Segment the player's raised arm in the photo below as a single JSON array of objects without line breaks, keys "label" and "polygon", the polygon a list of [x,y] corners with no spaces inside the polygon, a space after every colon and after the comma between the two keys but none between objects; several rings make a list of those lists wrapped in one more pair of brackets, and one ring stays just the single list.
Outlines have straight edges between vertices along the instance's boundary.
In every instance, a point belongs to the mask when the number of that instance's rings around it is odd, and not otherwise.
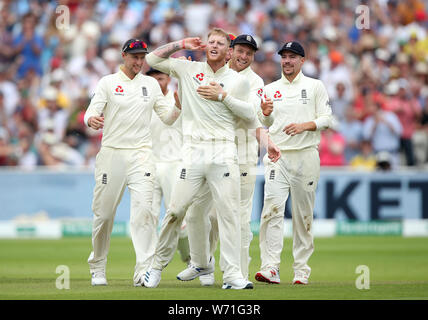
[{"label": "player's raised arm", "polygon": [[181,50],[202,50],[206,47],[199,38],[195,37],[196,38],[187,38],[177,41],[166,44],[156,49],[146,56],[146,61],[149,66],[164,73],[168,74],[177,78],[180,78],[185,70],[189,67],[187,67],[188,60],[184,59],[176,59],[170,58],[171,55]]},{"label": "player's raised arm", "polygon": [[172,55],[174,53],[181,50],[203,50],[206,46],[206,45],[202,43],[201,39],[198,37],[194,37],[192,38],[185,38],[181,40],[169,43],[161,46],[153,51],[153,55],[154,54],[159,57],[165,59]]}]

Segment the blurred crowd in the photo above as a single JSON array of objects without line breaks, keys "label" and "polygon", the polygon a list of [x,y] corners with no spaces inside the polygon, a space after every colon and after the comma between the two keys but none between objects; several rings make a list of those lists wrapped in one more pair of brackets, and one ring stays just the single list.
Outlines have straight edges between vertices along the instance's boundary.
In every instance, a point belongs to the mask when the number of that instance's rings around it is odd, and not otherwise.
[{"label": "blurred crowd", "polygon": [[[241,0],[193,1],[164,0],[154,1],[67,0],[59,1],[0,0],[0,166],[17,166],[30,169],[39,166],[92,166],[101,141],[101,133],[85,127],[83,117],[96,83],[103,76],[117,71],[121,60],[120,51],[122,44],[131,37],[137,37],[149,43],[149,51],[163,44],[189,36],[205,36],[210,28],[220,27],[235,35],[244,33],[254,35],[260,47],[256,54],[253,68],[267,84],[279,78],[281,73],[278,49],[285,41],[296,40],[303,44],[307,52],[303,72],[308,76],[321,79],[327,87],[336,121],[332,128],[323,132],[320,147],[321,166],[348,166],[370,170],[403,166],[428,166],[428,1],[415,0],[405,1],[394,0],[350,1],[328,0]],[[202,53],[188,52],[196,61],[204,58]],[[368,15],[361,19],[362,11],[356,8],[368,8]]]}]

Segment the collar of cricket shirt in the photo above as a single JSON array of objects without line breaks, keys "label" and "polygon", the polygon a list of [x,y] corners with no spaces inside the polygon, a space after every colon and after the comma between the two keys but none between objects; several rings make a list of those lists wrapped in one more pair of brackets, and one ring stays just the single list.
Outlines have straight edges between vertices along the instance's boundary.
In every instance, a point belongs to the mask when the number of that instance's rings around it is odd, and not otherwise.
[{"label": "collar of cricket shirt", "polygon": [[205,68],[207,75],[216,76],[217,76],[221,75],[229,70],[229,65],[227,63],[222,67],[219,69],[214,73],[214,72],[211,67],[208,63],[209,62],[205,62],[206,64],[206,68]]},{"label": "collar of cricket shirt", "polygon": [[121,80],[126,81],[133,81],[140,77],[141,75],[141,73],[136,74],[136,76],[132,79],[131,79],[126,75],[122,69],[123,67],[123,66],[122,64],[119,68],[118,74],[121,79]]},{"label": "collar of cricket shirt", "polygon": [[285,76],[284,73],[281,73],[281,81],[286,84],[293,84],[298,83],[303,76],[303,74],[301,70],[300,71],[297,75],[292,81],[291,83]]}]

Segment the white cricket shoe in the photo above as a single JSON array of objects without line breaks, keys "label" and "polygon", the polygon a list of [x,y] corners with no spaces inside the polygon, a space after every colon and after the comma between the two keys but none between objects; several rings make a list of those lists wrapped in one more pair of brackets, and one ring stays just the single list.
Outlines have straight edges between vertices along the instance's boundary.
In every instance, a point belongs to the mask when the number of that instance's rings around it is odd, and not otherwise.
[{"label": "white cricket shoe", "polygon": [[261,282],[265,282],[274,284],[278,284],[280,283],[280,279],[279,270],[275,268],[270,268],[266,270],[262,270],[256,273],[255,278],[257,281]]},{"label": "white cricket shoe", "polygon": [[94,271],[96,272],[92,272],[91,282],[92,286],[103,286],[107,285],[107,279],[106,281],[105,271]]},{"label": "white cricket shoe", "polygon": [[177,275],[177,279],[180,280],[185,281],[189,281],[194,279],[200,276],[206,275],[214,272],[215,262],[214,257],[211,257],[207,268],[201,268],[191,264],[184,270]]},{"label": "white cricket shoe", "polygon": [[222,289],[253,289],[254,287],[253,283],[249,281],[242,278],[238,278],[240,279],[236,279],[229,282],[223,283]]},{"label": "white cricket shoe", "polygon": [[293,284],[298,284],[307,285],[308,283],[308,279],[309,277],[307,273],[300,271],[295,271],[293,282]]},{"label": "white cricket shoe", "polygon": [[145,272],[140,272],[135,274],[134,275],[133,281],[134,287],[139,287],[144,286],[144,282]]},{"label": "white cricket shoe", "polygon": [[212,273],[213,273],[214,269],[213,267],[201,268],[197,267],[191,264],[189,267],[184,270],[177,275],[177,280],[188,281],[193,280],[198,277]]},{"label": "white cricket shoe", "polygon": [[210,286],[214,285],[215,281],[214,273],[208,273],[210,274],[201,275],[199,278],[200,282],[202,286]]},{"label": "white cricket shoe", "polygon": [[161,278],[161,274],[162,270],[156,269],[149,269],[151,270],[147,271],[144,277],[144,280],[143,285],[146,287],[150,288],[154,288],[158,286],[160,282]]}]

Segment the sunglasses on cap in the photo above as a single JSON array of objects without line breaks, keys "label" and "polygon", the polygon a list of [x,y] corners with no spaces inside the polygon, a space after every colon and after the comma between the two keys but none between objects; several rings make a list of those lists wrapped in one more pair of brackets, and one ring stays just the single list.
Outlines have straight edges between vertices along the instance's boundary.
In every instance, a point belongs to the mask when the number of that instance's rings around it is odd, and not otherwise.
[{"label": "sunglasses on cap", "polygon": [[124,47],[122,51],[124,52],[131,51],[131,50],[140,48],[148,50],[147,49],[147,44],[143,41],[135,41],[128,44]]}]

